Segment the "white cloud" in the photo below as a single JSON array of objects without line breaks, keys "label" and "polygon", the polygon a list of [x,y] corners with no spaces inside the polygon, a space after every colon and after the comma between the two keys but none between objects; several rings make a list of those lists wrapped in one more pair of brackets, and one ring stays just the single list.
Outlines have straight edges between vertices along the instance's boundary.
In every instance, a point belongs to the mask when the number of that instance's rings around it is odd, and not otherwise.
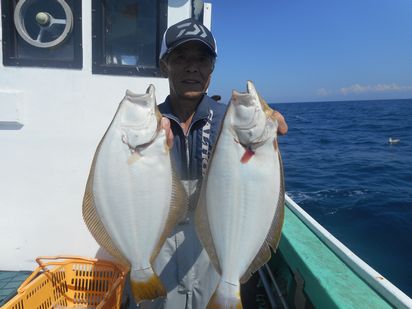
[{"label": "white cloud", "polygon": [[330,93],[324,88],[321,88],[317,90],[317,95],[320,96],[326,96]]},{"label": "white cloud", "polygon": [[387,92],[395,92],[408,90],[412,90],[412,86],[406,86],[398,85],[394,83],[390,84],[383,84],[369,85],[365,85],[355,84],[348,87],[343,87],[339,90],[343,95],[354,94],[366,93]]}]

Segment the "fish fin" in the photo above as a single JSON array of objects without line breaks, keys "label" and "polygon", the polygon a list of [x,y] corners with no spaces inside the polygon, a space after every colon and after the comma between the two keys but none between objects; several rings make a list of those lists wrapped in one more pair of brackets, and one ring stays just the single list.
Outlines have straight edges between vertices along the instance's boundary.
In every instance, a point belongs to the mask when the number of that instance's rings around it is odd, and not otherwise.
[{"label": "fish fin", "polygon": [[255,272],[270,259],[271,255],[271,251],[269,246],[275,251],[277,248],[280,241],[281,236],[281,232],[284,220],[284,216],[285,192],[284,182],[283,165],[280,153],[278,152],[279,163],[280,169],[280,188],[278,200],[276,206],[276,211],[273,219],[271,225],[271,227],[258,253],[247,270],[242,276],[240,280],[241,284],[247,282],[253,273]]},{"label": "fish fin", "polygon": [[278,148],[278,143],[276,138],[274,138],[273,143],[274,151],[277,152],[278,152],[279,146]]},{"label": "fish fin", "polygon": [[276,113],[274,109],[272,109],[263,97],[260,96],[260,94],[258,94],[258,97],[263,110],[267,116],[273,120],[273,121],[277,120],[275,113]]},{"label": "fish fin", "polygon": [[168,217],[166,221],[164,229],[154,250],[150,259],[150,261],[152,264],[159,253],[163,245],[167,238],[171,233],[178,222],[186,215],[188,206],[188,199],[187,195],[179,178],[174,168],[172,168],[172,193]]},{"label": "fish fin", "polygon": [[[93,182],[95,166],[97,155],[94,156],[91,168],[87,182],[83,200],[82,212],[84,221],[90,232],[95,239],[99,245],[106,249],[111,255],[115,257],[123,264],[127,266],[131,266],[127,259],[120,251],[113,242],[111,238],[105,228],[98,214],[94,203],[93,192]],[[97,148],[96,153],[97,154],[100,148],[101,142]]]},{"label": "fish fin", "polygon": [[195,223],[196,229],[198,236],[210,259],[213,265],[216,270],[220,275],[222,274],[220,265],[219,261],[214,244],[209,222],[206,205],[206,197],[207,175],[205,175],[201,188],[201,189],[195,214]]},{"label": "fish fin", "polygon": [[285,189],[284,178],[283,163],[280,152],[278,151],[279,164],[280,168],[280,191],[277,204],[277,210],[273,221],[271,230],[271,234],[268,234],[268,239],[270,247],[271,245],[272,250],[276,251],[280,241],[281,236],[281,232],[284,220],[285,206]]},{"label": "fish fin", "polygon": [[187,213],[188,211],[189,203],[187,194],[177,173],[175,169],[176,168],[172,168],[172,174],[173,180],[172,184],[173,186],[171,202],[171,206],[173,210],[174,220],[176,220],[172,227],[172,230],[176,224],[186,218]]},{"label": "fish fin", "polygon": [[234,285],[224,281],[221,281],[218,286],[216,290],[213,294],[206,308],[209,309],[241,309],[243,308],[241,300],[240,291],[240,285]]},{"label": "fish fin", "polygon": [[[276,115],[278,112],[274,109],[272,109],[264,99],[258,94],[259,100],[263,110],[268,118],[272,120],[275,124],[276,128],[275,130],[277,133],[278,125],[278,121]],[[277,145],[273,145],[275,146],[275,150],[277,150]]]},{"label": "fish fin", "polygon": [[132,275],[130,280],[132,293],[137,304],[138,304],[142,301],[147,300],[152,300],[161,297],[167,297],[167,292],[163,284],[158,276],[154,273],[152,269],[150,269],[150,275],[146,276],[146,278],[132,278]]}]

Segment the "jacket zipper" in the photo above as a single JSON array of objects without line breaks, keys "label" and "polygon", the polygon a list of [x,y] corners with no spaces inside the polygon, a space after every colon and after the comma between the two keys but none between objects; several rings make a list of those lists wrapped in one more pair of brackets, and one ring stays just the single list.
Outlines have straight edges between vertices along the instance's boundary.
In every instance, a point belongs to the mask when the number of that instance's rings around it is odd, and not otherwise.
[{"label": "jacket zipper", "polygon": [[[192,199],[190,198],[189,198],[192,194],[192,183],[190,167],[190,155],[189,140],[189,136],[191,128],[192,128],[193,122],[189,125],[188,131],[187,129],[187,134],[183,134],[185,135],[186,158],[187,162],[187,178],[188,176],[187,184],[188,200],[187,202],[188,210],[190,210],[190,203]],[[188,221],[187,219],[186,222]]]},{"label": "jacket zipper", "polygon": [[[200,119],[196,120],[196,121],[191,123],[187,131],[187,133],[184,133],[183,129],[178,120],[172,118],[168,118],[174,121],[179,125],[182,130],[184,136],[185,144],[186,160],[187,176],[188,180],[186,182],[185,187],[188,194],[188,196],[190,196],[192,189],[192,185],[193,183],[191,179],[190,164],[190,156],[189,139],[189,135],[192,127],[195,122],[202,120]],[[187,202],[188,210],[190,209],[190,201],[189,197]],[[185,217],[185,220],[181,223],[183,223],[187,222]]]}]

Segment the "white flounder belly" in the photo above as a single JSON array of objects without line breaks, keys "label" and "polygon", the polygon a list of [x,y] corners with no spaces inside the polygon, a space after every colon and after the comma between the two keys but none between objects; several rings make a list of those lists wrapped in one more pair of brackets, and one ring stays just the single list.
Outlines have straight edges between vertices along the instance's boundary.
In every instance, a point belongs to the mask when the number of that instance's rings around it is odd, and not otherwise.
[{"label": "white flounder belly", "polygon": [[169,153],[165,148],[165,135],[162,129],[154,142],[141,152],[141,156],[131,164],[127,163],[131,155],[129,148],[122,141],[119,130],[113,129],[109,130],[102,144],[96,161],[93,192],[96,208],[103,224],[116,246],[135,268],[142,268],[149,267],[149,260],[164,228],[168,215],[172,191],[172,172]]},{"label": "white flounder belly", "polygon": [[252,262],[264,242],[273,221],[280,192],[281,182],[279,158],[273,147],[272,141],[269,141],[258,149],[253,157],[245,165],[240,162],[241,158],[245,151],[241,145],[235,142],[229,130],[223,129],[219,142],[216,148],[208,174],[206,197],[207,202],[207,214],[209,219],[210,229],[219,261],[222,271],[222,279],[232,283],[236,284]]}]

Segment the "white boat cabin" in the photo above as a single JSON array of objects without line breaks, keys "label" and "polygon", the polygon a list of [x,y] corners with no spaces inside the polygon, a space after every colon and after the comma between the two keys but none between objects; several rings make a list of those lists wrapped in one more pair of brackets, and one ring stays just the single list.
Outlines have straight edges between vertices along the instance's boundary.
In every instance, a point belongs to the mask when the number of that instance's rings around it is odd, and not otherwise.
[{"label": "white boat cabin", "polygon": [[155,84],[157,103],[162,102],[168,93],[168,81],[159,72],[158,58],[162,36],[167,27],[181,20],[192,17],[202,21],[209,28],[211,20],[211,5],[199,0],[96,0],[89,1],[72,0],[1,0],[0,59],[0,270],[32,270],[35,266],[34,258],[43,255],[72,254],[94,257],[99,247],[88,231],[82,219],[82,201],[85,186],[94,152],[127,88],[136,93],[144,93],[149,84]]}]

